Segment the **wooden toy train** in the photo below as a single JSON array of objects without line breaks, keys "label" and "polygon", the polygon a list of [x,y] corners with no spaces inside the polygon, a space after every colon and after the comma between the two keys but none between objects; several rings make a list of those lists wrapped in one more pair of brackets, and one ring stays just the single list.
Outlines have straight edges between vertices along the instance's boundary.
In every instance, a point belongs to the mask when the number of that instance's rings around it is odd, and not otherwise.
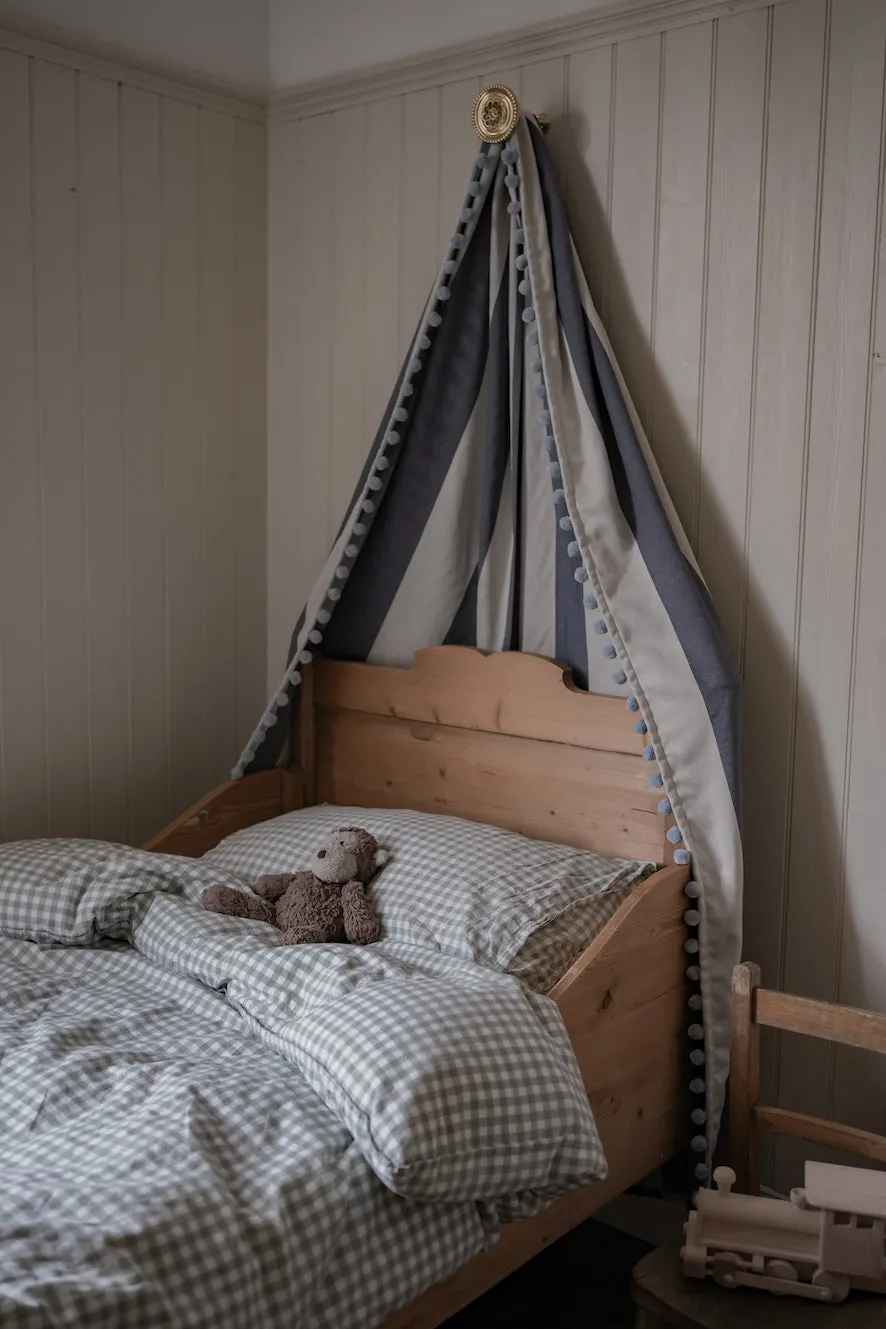
[{"label": "wooden toy train", "polygon": [[681,1252],[685,1275],[698,1278],[709,1276],[728,1289],[743,1285],[826,1302],[843,1301],[851,1288],[886,1293],[886,1172],[806,1161],[804,1187],[793,1189],[789,1200],[730,1193],[736,1178],[731,1168],[718,1168],[713,1175],[717,1190],[700,1190],[695,1198],[695,1208],[684,1227],[685,1243]]}]

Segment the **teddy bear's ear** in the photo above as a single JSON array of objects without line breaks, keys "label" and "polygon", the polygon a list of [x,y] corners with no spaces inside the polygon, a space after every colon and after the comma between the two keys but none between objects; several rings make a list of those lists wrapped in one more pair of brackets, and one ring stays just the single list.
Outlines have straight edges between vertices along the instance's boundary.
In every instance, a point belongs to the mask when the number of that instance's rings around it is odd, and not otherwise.
[{"label": "teddy bear's ear", "polygon": [[382,868],[390,859],[390,853],[383,849],[377,849],[373,860],[375,868],[378,869]]}]

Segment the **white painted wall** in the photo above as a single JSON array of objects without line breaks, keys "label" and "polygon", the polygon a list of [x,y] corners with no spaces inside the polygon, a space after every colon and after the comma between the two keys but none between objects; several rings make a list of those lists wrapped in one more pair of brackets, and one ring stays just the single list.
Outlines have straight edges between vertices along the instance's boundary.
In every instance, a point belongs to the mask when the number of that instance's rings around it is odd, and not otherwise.
[{"label": "white painted wall", "polygon": [[[883,888],[882,782],[886,739],[886,593],[886,258],[884,246],[883,120],[886,5],[879,0],[788,0],[600,45],[450,83],[440,69],[432,86],[272,125],[270,142],[269,667],[278,681],[292,623],[326,554],[457,213],[475,150],[468,111],[479,86],[498,77],[552,117],[550,144],[560,167],[577,243],[593,292],[673,498],[743,667],[745,683],[746,955],[760,962],[767,985],[886,1012],[886,893]],[[886,1094],[883,1060],[787,1037],[767,1054],[767,1086],[782,1104],[883,1131]],[[779,1157],[778,1183],[786,1187],[807,1147],[788,1143]]]},{"label": "white painted wall", "polygon": [[120,48],[144,59],[170,63],[250,89],[265,90],[268,83],[269,51],[269,0],[1,0],[0,23],[5,15],[55,27],[80,39]]}]

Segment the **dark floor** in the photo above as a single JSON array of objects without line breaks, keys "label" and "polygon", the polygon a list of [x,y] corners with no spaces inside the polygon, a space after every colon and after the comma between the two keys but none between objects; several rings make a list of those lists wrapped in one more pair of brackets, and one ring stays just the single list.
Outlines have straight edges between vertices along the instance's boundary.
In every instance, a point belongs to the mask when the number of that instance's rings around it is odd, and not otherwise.
[{"label": "dark floor", "polygon": [[630,1277],[634,1264],[652,1248],[648,1244],[592,1219],[585,1222],[446,1323],[446,1329],[545,1329],[549,1326],[576,1329],[631,1329]]}]

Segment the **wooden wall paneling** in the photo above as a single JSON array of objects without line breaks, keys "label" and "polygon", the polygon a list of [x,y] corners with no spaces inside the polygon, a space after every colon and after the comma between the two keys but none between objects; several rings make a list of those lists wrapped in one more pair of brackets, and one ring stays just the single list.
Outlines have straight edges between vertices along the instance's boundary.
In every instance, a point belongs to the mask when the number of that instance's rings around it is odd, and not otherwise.
[{"label": "wooden wall paneling", "polygon": [[714,24],[706,23],[668,31],[663,37],[661,163],[657,272],[652,338],[655,367],[650,415],[650,441],[668,489],[691,544],[695,544],[699,481],[698,450],[701,354],[707,269],[708,183],[711,130],[710,102]]},{"label": "wooden wall paneling", "polygon": [[568,62],[564,56],[526,64],[521,71],[521,104],[528,112],[537,115],[543,112],[550,118],[545,142],[557,166],[559,180],[565,197],[568,194],[567,159],[569,147],[568,125],[565,120],[568,91],[567,83],[568,71]]},{"label": "wooden wall paneling", "polygon": [[234,419],[234,132],[231,118],[201,108],[198,125],[200,212],[200,319],[201,459],[203,508],[201,523],[202,600],[204,615],[204,677],[202,695],[204,722],[205,786],[209,786],[226,777],[236,756],[234,704],[235,676],[235,526],[239,516],[233,488],[235,468]]},{"label": "wooden wall paneling", "polygon": [[613,77],[614,59],[611,45],[572,54],[568,59],[566,123],[569,137],[568,160],[569,211],[575,244],[596,307],[605,326],[607,325],[611,245],[610,218],[610,191],[614,84]]},{"label": "wooden wall paneling", "polygon": [[366,107],[358,106],[334,113],[332,120],[333,159],[334,163],[332,235],[334,281],[331,288],[332,356],[330,387],[331,432],[329,457],[332,523],[336,530],[344,515],[369,445],[364,432],[362,351],[365,323],[364,319],[366,254],[363,228],[366,206],[367,169],[366,164]]},{"label": "wooden wall paneling", "polygon": [[167,476],[165,546],[169,575],[166,588],[167,752],[167,783],[170,815],[183,810],[205,791],[204,770],[202,686],[206,665],[203,634],[203,585],[201,561],[201,527],[203,510],[201,456],[200,320],[200,231],[198,107],[165,98],[161,106],[162,164],[162,212],[164,469]]},{"label": "wooden wall paneling", "polygon": [[234,121],[234,220],[235,262],[234,285],[234,420],[235,466],[234,470],[236,567],[234,595],[235,613],[235,753],[247,741],[266,699],[267,577],[267,419],[266,415],[267,295],[267,168],[265,127],[245,121]]},{"label": "wooden wall paneling", "polygon": [[701,469],[695,546],[699,562],[737,658],[741,658],[744,631],[746,527],[755,354],[761,195],[761,166],[768,115],[770,85],[768,73],[769,15],[762,10],[718,20],[716,24],[709,224],[699,451]]},{"label": "wooden wall paneling", "polygon": [[162,739],[166,713],[165,662],[165,595],[166,575],[163,524],[165,480],[161,445],[163,426],[161,388],[162,377],[161,268],[159,201],[160,156],[159,99],[156,95],[123,86],[120,101],[122,232],[122,320],[123,444],[126,485],[127,593],[130,766],[132,779],[130,837],[138,843],[162,824],[167,815],[165,751]]},{"label": "wooden wall paneling", "polygon": [[31,63],[27,57],[0,51],[0,229],[0,286],[3,315],[0,319],[0,418],[3,422],[2,481],[0,488],[0,646],[0,837],[15,839],[46,834],[47,821],[46,720],[44,662],[42,466],[37,414],[36,310],[34,306],[35,272],[32,226],[32,164]]},{"label": "wooden wall paneling", "polygon": [[438,201],[437,251],[441,259],[457,223],[480,144],[473,129],[471,113],[480,85],[475,77],[443,85],[440,94],[440,171]]},{"label": "wooden wall paneling", "polygon": [[77,73],[37,60],[33,70],[34,157],[33,194],[36,277],[37,350],[40,376],[37,394],[41,455],[46,673],[46,743],[49,777],[48,833],[71,836],[89,824],[87,603],[85,570],[84,465],[80,371],[80,321],[77,216],[78,158],[77,135]]},{"label": "wooden wall paneling", "polygon": [[127,654],[125,479],[120,439],[122,415],[121,358],[120,140],[118,118],[119,86],[111,80],[79,73],[77,126],[79,163],[77,226],[80,279],[80,328],[84,470],[85,553],[87,610],[90,834],[103,840],[126,841],[129,823],[129,773]]},{"label": "wooden wall paneling", "polygon": [[656,273],[656,233],[658,213],[661,36],[657,35],[619,43],[615,50],[614,149],[613,153],[611,222],[612,244],[608,331],[628,389],[644,428],[648,426],[653,370],[651,339]]},{"label": "wooden wall paneling", "polygon": [[[310,286],[302,278],[310,208],[323,210],[322,183],[316,180],[312,189],[304,187],[306,146],[316,158],[322,158],[322,132],[319,152],[311,146],[320,122],[291,122],[276,128],[269,141],[268,221],[269,271],[273,276],[268,288],[268,531],[267,576],[268,630],[266,692],[277,686],[283,673],[291,629],[316,569],[317,528],[326,533],[325,441],[305,438],[305,419],[311,407],[304,394],[311,387],[305,364],[314,366],[328,335],[322,321],[306,336],[307,316],[314,313]],[[327,253],[323,249],[309,260],[325,264]]]},{"label": "wooden wall paneling", "polygon": [[779,986],[783,981],[783,956],[794,740],[796,731],[796,662],[799,604],[800,546],[804,522],[809,413],[808,399],[813,303],[816,278],[823,84],[827,11],[825,0],[807,0],[777,7],[773,14],[770,94],[759,295],[757,359],[751,460],[745,667],[745,865],[747,886],[746,954],[760,964],[764,986]]},{"label": "wooden wall paneling", "polygon": [[366,138],[367,172],[363,228],[365,261],[362,337],[362,368],[364,388],[363,442],[366,453],[378,429],[403,357],[399,341],[399,255],[402,211],[400,202],[402,169],[401,146],[403,127],[402,100],[396,96],[369,104],[366,109]]},{"label": "wooden wall paneling", "polygon": [[[886,935],[886,897],[882,888],[883,754],[886,749],[886,704],[883,689],[883,664],[886,659],[886,620],[883,570],[886,566],[886,445],[886,169],[886,135],[882,108],[880,114],[881,136],[873,334],[868,356],[867,411],[862,479],[863,513],[852,673],[849,764],[846,780],[845,883],[838,937],[838,1000],[886,1013],[886,973],[883,960],[883,939]],[[838,1048],[832,1084],[832,1111],[837,1119],[883,1132],[886,1095],[883,1058]],[[856,46],[860,84],[873,77],[878,57],[883,58],[883,9],[875,4],[876,17],[869,20],[868,52]],[[864,105],[870,95],[860,90]],[[866,137],[867,128],[856,131]]]},{"label": "wooden wall paneling", "polygon": [[[860,500],[866,429],[883,92],[886,8],[869,0],[850,0],[833,8],[828,67],[827,114],[823,164],[820,247],[812,376],[805,528],[801,557],[801,594],[797,664],[799,681],[784,940],[784,986],[787,991],[830,1001],[839,999],[839,935],[843,907],[844,819],[855,616],[855,589],[860,539]],[[821,1116],[830,1116],[830,1081],[835,1049],[810,1040],[791,1040],[781,1048],[779,1072],[784,1104]],[[851,1105],[849,1118],[856,1121],[868,1095],[862,1091]],[[798,1162],[805,1146],[797,1145]]]},{"label": "wooden wall paneling", "polygon": [[399,340],[399,359],[404,358],[443,258],[437,240],[439,204],[440,154],[440,88],[432,88],[425,91],[408,94],[403,99],[403,152],[400,199]]}]

